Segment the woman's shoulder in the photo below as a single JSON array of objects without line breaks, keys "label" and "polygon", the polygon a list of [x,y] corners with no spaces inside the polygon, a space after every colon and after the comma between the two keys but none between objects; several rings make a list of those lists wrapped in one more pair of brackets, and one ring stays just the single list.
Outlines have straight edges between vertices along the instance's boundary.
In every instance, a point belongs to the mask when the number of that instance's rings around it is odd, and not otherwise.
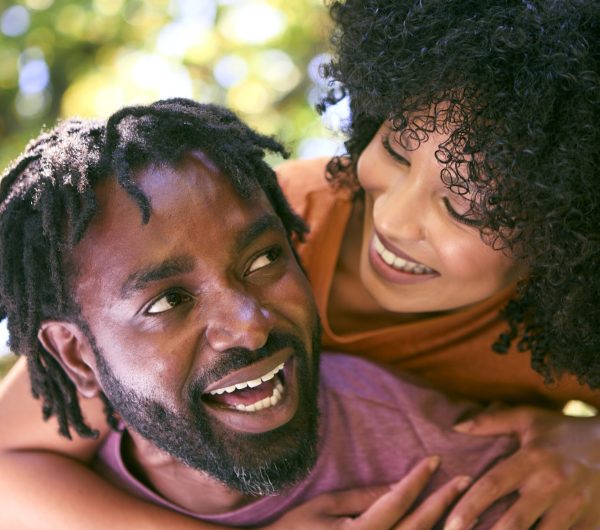
[{"label": "woman's shoulder", "polygon": [[331,158],[325,157],[310,159],[305,159],[286,162],[278,167],[276,171],[279,183],[286,197],[295,211],[306,220],[310,212],[319,211],[329,211],[338,201],[349,202],[351,195],[348,190],[332,185],[327,178],[326,174],[327,164]]},{"label": "woman's shoulder", "polygon": [[327,157],[319,157],[321,158],[305,159],[287,161],[276,168],[278,180],[284,192],[289,199],[297,195],[306,195],[309,193],[328,189],[330,186],[326,178],[326,166],[330,159]]}]

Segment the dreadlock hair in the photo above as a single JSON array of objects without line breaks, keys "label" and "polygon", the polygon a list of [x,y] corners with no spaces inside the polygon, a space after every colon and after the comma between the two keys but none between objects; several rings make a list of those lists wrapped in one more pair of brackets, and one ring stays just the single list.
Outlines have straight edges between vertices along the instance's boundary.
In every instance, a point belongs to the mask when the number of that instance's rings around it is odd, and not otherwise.
[{"label": "dreadlock hair", "polygon": [[[189,150],[202,150],[231,180],[236,190],[246,198],[259,187],[263,190],[283,224],[290,239],[302,240],[307,228],[301,219],[293,213],[279,187],[274,173],[263,159],[266,150],[287,156],[283,147],[274,140],[256,133],[240,121],[232,112],[214,105],[203,105],[187,99],[171,99],[144,106],[127,107],[115,113],[105,122],[75,119],[66,120],[29,143],[24,152],[4,174],[0,183],[0,319],[7,318],[11,350],[27,357],[33,396],[42,399],[44,420],[53,415],[57,417],[61,434],[71,439],[70,427],[81,436],[92,437],[98,433],[89,428],[82,417],[75,386],[54,358],[43,347],[37,337],[42,321],[49,319],[74,321],[89,333],[69,284],[73,273],[69,265],[69,253],[82,238],[98,209],[94,188],[102,179],[115,178],[139,207],[143,224],[148,222],[152,211],[149,199],[134,181],[135,172],[155,164],[174,166]],[[108,423],[116,429],[116,420],[107,398],[102,394]]]},{"label": "dreadlock hair", "polygon": [[481,221],[481,235],[485,242],[527,264],[528,276],[519,286],[515,297],[502,313],[509,326],[492,348],[504,354],[514,343],[520,351],[531,351],[531,365],[549,381],[564,372],[571,372],[592,388],[600,387],[600,186],[600,3],[596,0],[348,0],[330,2],[330,13],[337,26],[333,33],[334,59],[324,69],[335,85],[322,103],[321,110],[349,95],[352,115],[348,130],[347,156],[334,158],[328,166],[328,177],[335,185],[358,187],[355,175],[357,159],[386,119],[399,141],[418,145],[435,130],[448,136],[435,155],[444,166],[440,178],[449,191],[471,197],[471,213]]}]

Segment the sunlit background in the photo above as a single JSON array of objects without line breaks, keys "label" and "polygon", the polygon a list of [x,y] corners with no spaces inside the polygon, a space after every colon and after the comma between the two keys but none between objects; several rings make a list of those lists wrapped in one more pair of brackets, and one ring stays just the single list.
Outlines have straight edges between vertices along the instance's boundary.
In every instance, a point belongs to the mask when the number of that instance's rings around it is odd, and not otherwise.
[{"label": "sunlit background", "polygon": [[[342,136],[335,132],[347,117],[347,105],[343,103],[320,118],[314,110],[315,104],[327,88],[327,82],[319,74],[319,65],[328,59],[329,17],[321,0],[22,0],[13,3],[4,1],[0,3],[0,165],[3,169],[44,126],[50,127],[61,117],[76,115],[87,117],[105,117],[123,105],[177,96],[227,105],[260,132],[278,137],[296,157],[309,157],[333,153],[341,149]],[[0,327],[0,345],[5,343],[5,328]]]}]

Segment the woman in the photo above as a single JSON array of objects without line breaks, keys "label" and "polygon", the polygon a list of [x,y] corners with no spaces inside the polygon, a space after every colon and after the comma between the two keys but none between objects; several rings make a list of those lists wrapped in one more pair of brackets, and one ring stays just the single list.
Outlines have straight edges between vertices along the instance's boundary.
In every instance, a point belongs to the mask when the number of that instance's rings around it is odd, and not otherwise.
[{"label": "woman", "polygon": [[[574,397],[599,405],[600,370],[596,352],[600,351],[600,312],[596,301],[600,197],[594,181],[599,165],[600,96],[598,35],[600,6],[592,1],[413,1],[351,0],[330,6],[337,28],[333,41],[338,54],[326,73],[341,83],[351,99],[352,119],[347,146],[350,157],[325,161],[295,162],[281,168],[281,181],[293,206],[305,217],[312,229],[309,240],[298,248],[310,277],[324,323],[324,346],[381,360],[421,375],[440,388],[482,401],[501,400],[522,405],[482,416],[457,428],[475,435],[515,431],[522,448],[475,483],[453,509],[446,524],[449,529],[467,528],[493,500],[518,489],[521,497],[496,527],[526,529],[537,523],[539,529],[594,528],[600,524],[600,507],[591,504],[600,491],[598,419],[573,420],[547,409],[521,406],[534,404],[555,408]],[[99,495],[116,498],[114,491],[63,457],[21,450],[42,448],[87,460],[99,443],[75,441],[70,447],[55,438],[45,439],[44,427],[18,428],[7,434],[5,463],[20,491],[41,465],[55,473],[83,473],[97,508]],[[142,524],[137,504],[118,495],[119,508],[134,527]],[[0,411],[12,395],[23,403],[26,385],[22,377],[7,388]],[[89,419],[101,418],[96,404],[86,405]],[[324,103],[324,107],[341,97],[339,89]],[[61,500],[59,483],[52,491]]]}]

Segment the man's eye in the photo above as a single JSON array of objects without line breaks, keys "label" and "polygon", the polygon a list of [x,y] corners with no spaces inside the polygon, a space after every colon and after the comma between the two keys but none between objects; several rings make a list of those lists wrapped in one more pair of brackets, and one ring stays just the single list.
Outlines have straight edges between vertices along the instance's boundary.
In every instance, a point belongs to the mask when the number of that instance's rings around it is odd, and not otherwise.
[{"label": "man's eye", "polygon": [[146,311],[149,314],[160,314],[191,300],[191,296],[179,291],[173,291],[167,293],[159,298],[150,305]]},{"label": "man's eye", "polygon": [[280,257],[282,253],[282,249],[279,247],[274,247],[260,255],[251,263],[247,273],[252,273],[269,265],[276,261]]}]

